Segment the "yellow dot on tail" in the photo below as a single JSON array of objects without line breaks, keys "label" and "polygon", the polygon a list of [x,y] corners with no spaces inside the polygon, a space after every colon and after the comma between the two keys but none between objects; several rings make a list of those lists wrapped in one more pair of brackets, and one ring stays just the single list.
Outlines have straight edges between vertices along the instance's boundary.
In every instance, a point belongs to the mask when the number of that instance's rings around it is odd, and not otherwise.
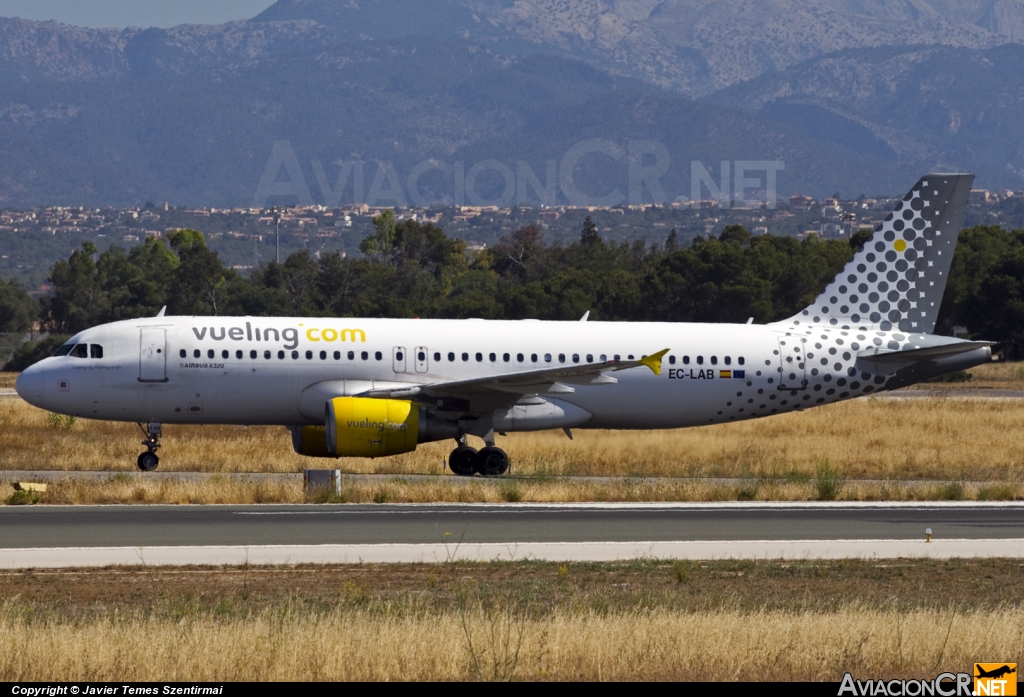
[{"label": "yellow dot on tail", "polygon": [[903,252],[906,248],[906,242],[902,239],[896,241],[894,245],[895,250],[899,252]]}]

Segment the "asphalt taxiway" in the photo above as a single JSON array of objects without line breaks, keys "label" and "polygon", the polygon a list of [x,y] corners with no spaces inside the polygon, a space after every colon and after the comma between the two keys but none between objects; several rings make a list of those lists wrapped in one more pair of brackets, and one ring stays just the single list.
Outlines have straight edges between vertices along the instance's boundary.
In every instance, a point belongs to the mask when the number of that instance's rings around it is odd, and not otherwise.
[{"label": "asphalt taxiway", "polygon": [[0,508],[0,568],[126,564],[317,563],[373,561],[444,561],[450,559],[501,559],[606,560],[642,557],[675,558],[782,558],[999,556],[1024,558],[1024,502],[952,503],[526,504],[174,506],[44,506]]}]

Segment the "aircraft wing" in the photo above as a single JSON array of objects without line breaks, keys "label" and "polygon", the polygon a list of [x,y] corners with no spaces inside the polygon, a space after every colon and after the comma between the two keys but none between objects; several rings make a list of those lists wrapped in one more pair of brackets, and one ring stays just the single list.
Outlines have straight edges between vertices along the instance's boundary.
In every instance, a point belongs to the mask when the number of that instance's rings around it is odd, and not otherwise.
[{"label": "aircraft wing", "polygon": [[618,381],[608,373],[645,366],[660,376],[662,358],[670,349],[666,349],[637,360],[614,360],[578,365],[560,365],[556,367],[515,372],[470,379],[427,384],[408,387],[370,390],[358,396],[400,399],[416,398],[420,396],[433,397],[449,396],[466,397],[493,394],[513,394],[570,393],[575,391],[571,385],[590,385],[613,384]]},{"label": "aircraft wing", "polygon": [[917,363],[937,360],[993,346],[994,342],[974,341],[961,341],[952,343],[909,350],[859,354],[857,361],[858,368],[878,374],[887,375]]}]

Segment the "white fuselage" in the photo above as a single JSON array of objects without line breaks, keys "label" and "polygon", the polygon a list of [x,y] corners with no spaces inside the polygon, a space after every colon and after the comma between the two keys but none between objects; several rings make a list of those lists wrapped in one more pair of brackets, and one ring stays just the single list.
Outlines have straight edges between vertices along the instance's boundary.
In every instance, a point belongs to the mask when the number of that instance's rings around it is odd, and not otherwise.
[{"label": "white fuselage", "polygon": [[[581,428],[660,429],[728,422],[828,403],[886,388],[884,379],[856,370],[857,352],[873,347],[894,349],[916,338],[897,333],[826,327],[800,328],[771,325],[323,318],[160,317],[117,322],[82,331],[68,342],[102,346],[102,357],[57,356],[41,361],[21,375],[17,389],[25,399],[41,408],[88,418],[139,422],[298,425],[323,423],[323,394],[306,389],[319,384],[346,385],[349,394],[381,387],[438,383],[619,358],[630,361],[669,348],[659,376],[644,366],[617,372],[609,383],[565,386],[550,397],[581,407],[593,416]],[[313,404],[303,404],[303,392],[318,396]]]}]

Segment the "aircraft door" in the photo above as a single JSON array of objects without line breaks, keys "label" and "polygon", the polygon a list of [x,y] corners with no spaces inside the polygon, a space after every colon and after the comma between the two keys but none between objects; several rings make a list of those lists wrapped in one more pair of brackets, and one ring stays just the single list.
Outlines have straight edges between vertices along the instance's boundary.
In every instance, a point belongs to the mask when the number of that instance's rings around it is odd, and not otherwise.
[{"label": "aircraft door", "polygon": [[802,390],[807,388],[805,351],[806,347],[806,340],[796,336],[778,336],[778,351],[781,369],[779,384],[779,390]]},{"label": "aircraft door", "polygon": [[168,381],[166,374],[166,329],[161,327],[145,327],[140,329],[140,369],[138,381],[143,382],[164,382]]},{"label": "aircraft door", "polygon": [[406,372],[406,351],[404,347],[393,347],[393,370],[397,373],[402,373]]},{"label": "aircraft door", "polygon": [[429,372],[429,353],[427,347],[420,346],[415,348],[415,369],[417,373],[424,373]]}]

